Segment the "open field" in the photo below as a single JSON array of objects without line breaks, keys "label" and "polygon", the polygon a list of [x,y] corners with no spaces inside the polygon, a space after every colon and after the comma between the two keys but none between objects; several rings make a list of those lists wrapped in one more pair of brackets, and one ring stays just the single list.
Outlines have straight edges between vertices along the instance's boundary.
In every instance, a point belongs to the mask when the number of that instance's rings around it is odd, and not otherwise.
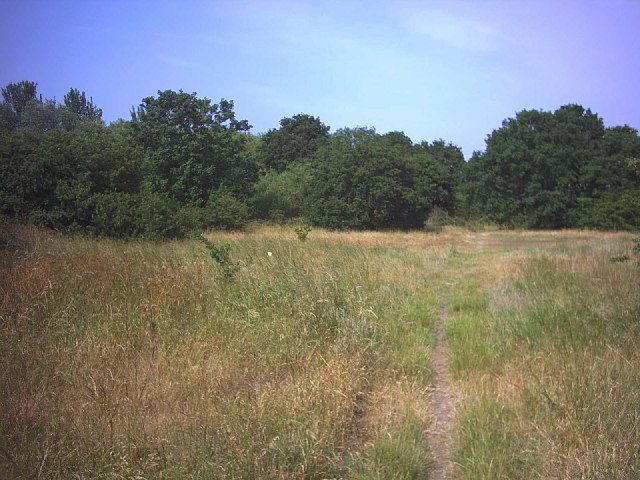
[{"label": "open field", "polygon": [[[318,478],[395,479],[428,478],[450,459],[446,478],[639,478],[640,472],[640,272],[630,235],[573,231],[552,232],[502,231],[477,233],[447,228],[441,234],[312,231],[307,242],[300,242],[290,227],[258,227],[245,233],[208,233],[211,242],[232,244],[231,257],[241,267],[229,281],[198,240],[159,243],[86,239],[25,227],[18,229],[19,242],[0,252],[0,478],[164,478]],[[434,352],[439,348],[446,358],[451,418],[445,445],[434,449],[434,385],[443,385]],[[610,261],[623,253],[631,256],[626,262]]]}]

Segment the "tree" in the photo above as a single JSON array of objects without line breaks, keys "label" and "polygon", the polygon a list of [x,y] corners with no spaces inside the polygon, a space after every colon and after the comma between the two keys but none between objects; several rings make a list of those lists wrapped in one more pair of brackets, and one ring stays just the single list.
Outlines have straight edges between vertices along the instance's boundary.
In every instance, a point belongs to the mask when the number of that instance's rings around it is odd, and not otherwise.
[{"label": "tree", "polygon": [[304,216],[309,199],[310,191],[310,184],[312,179],[313,171],[310,165],[302,163],[296,163],[289,166],[283,172],[269,171],[260,178],[255,186],[255,194],[253,202],[254,212],[258,218],[267,219],[285,218],[289,219]]},{"label": "tree", "polygon": [[63,106],[54,100],[38,98],[36,90],[37,84],[33,82],[23,81],[18,83],[11,83],[2,89],[3,102],[0,106],[0,128],[12,130],[19,129],[33,132],[48,133],[60,128],[67,130],[73,130],[82,126],[85,130],[87,126],[102,126],[102,111],[93,103],[92,99],[87,100],[85,93],[72,88],[65,97]]},{"label": "tree", "polygon": [[152,148],[165,145],[170,141],[176,141],[193,139],[199,134],[214,130],[237,131],[248,131],[251,127],[246,120],[237,120],[233,110],[234,102],[223,99],[217,104],[212,104],[208,98],[198,99],[196,93],[189,94],[182,91],[177,92],[170,90],[158,91],[158,97],[145,97],[136,110],[132,110],[132,121],[135,128],[140,134],[161,132],[168,136],[161,137],[149,136],[142,138],[144,146]]},{"label": "tree", "polygon": [[637,167],[637,159],[640,155],[640,138],[636,130],[626,125],[607,128],[601,141],[599,154],[583,168],[581,175],[582,193],[578,200],[577,218],[579,227],[615,230],[640,230],[640,176]]},{"label": "tree", "polygon": [[445,206],[451,202],[451,188],[446,170],[432,157],[424,152],[416,154],[408,137],[398,132],[379,136],[369,129],[343,129],[335,133],[323,147],[319,148],[314,158],[308,215],[315,224],[330,228],[380,229],[385,228],[420,228],[429,211],[436,206]]},{"label": "tree", "polygon": [[16,115],[19,118],[25,105],[31,100],[35,100],[37,93],[37,83],[29,81],[23,81],[16,83],[9,83],[6,87],[2,88],[2,96],[4,101]]},{"label": "tree", "polygon": [[417,151],[423,151],[432,157],[445,169],[449,176],[452,187],[455,200],[451,206],[446,209],[445,215],[465,215],[466,211],[464,203],[464,196],[461,186],[463,181],[466,165],[462,150],[457,146],[451,143],[445,142],[442,138],[431,142],[422,142],[416,146]]},{"label": "tree", "polygon": [[21,120],[23,110],[30,101],[36,100],[37,90],[37,83],[29,81],[22,81],[15,83],[10,83],[1,90],[3,99],[2,115],[3,124],[9,128],[17,128]]},{"label": "tree", "polygon": [[204,207],[211,193],[224,185],[236,196],[246,197],[258,171],[252,165],[249,157],[244,155],[246,136],[240,133],[251,128],[246,120],[236,120],[232,101],[223,100],[213,105],[209,99],[200,99],[194,94],[168,90],[158,92],[158,97],[145,97],[137,110],[132,112],[132,129],[134,141],[144,149],[147,181],[153,191],[165,194],[182,205]]},{"label": "tree", "polygon": [[584,192],[583,173],[586,167],[598,159],[605,130],[601,117],[578,105],[566,105],[553,112],[526,110],[518,113],[515,118],[505,120],[500,129],[494,131],[487,139],[487,147],[485,153],[475,153],[469,163],[465,188],[469,207],[482,215],[503,224],[529,228],[561,228],[576,225],[575,211],[578,199]]},{"label": "tree", "polygon": [[87,99],[84,91],[80,92],[78,89],[72,88],[68,92],[64,97],[64,104],[68,111],[76,115],[80,121],[102,122],[102,110],[93,103],[93,98]]},{"label": "tree", "polygon": [[265,166],[278,172],[284,171],[288,165],[310,157],[328,137],[330,128],[322,123],[319,118],[304,114],[299,114],[289,118],[283,118],[280,122],[280,128],[271,130],[264,135],[261,147],[261,157]]},{"label": "tree", "polygon": [[22,111],[18,127],[21,130],[44,134],[49,133],[59,128],[64,128],[67,130],[72,130],[75,124],[70,113],[61,108],[54,100],[39,100],[34,99],[27,102]]},{"label": "tree", "polygon": [[606,129],[600,143],[599,154],[582,169],[580,182],[583,186],[583,195],[590,196],[596,195],[600,192],[605,192],[613,190],[633,188],[637,187],[637,178],[628,160],[640,156],[640,138],[636,130],[626,125],[613,127]]},{"label": "tree", "polygon": [[462,174],[465,164],[464,156],[462,150],[457,146],[451,143],[447,143],[442,139],[438,139],[431,143],[427,142],[422,142],[418,147],[433,157],[446,168],[449,173],[458,181],[461,179]]}]

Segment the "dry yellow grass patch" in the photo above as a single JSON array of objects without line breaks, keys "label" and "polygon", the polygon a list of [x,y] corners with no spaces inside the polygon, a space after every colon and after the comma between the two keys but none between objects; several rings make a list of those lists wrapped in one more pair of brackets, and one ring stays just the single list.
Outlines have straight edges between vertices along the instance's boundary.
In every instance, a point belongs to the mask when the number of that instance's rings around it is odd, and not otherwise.
[{"label": "dry yellow grass patch", "polygon": [[[457,441],[461,476],[505,478],[523,471],[541,477],[620,475],[632,470],[633,449],[623,438],[635,439],[638,357],[631,347],[638,338],[632,328],[638,290],[633,263],[613,264],[608,258],[627,249],[628,235],[584,232],[471,232],[451,227],[436,235],[417,232],[331,232],[312,229],[307,242],[299,242],[291,228],[258,226],[244,233],[208,232],[212,242],[231,244],[231,260],[241,265],[233,280],[226,280],[199,241],[152,243],[67,237],[32,228],[19,228],[20,247],[0,252],[0,469],[12,478],[415,478],[428,474],[430,455],[424,433],[431,417],[428,408],[434,319],[447,303],[452,316],[446,339],[461,401]],[[563,408],[555,410],[545,395]]]}]

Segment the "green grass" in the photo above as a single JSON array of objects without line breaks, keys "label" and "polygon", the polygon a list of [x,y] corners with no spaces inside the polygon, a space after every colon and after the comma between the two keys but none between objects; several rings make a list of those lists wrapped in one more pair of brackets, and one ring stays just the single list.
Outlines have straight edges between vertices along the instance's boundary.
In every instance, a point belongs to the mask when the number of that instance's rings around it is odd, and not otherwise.
[{"label": "green grass", "polygon": [[508,253],[489,262],[469,262],[467,271],[457,283],[449,306],[453,314],[447,327],[447,340],[452,359],[452,370],[461,380],[460,388],[466,396],[458,417],[456,436],[457,478],[635,478],[640,476],[640,366],[637,346],[640,342],[638,269],[634,264],[609,262],[611,249],[627,249],[628,239],[620,239],[615,243],[594,239],[585,247],[535,250],[515,256]]},{"label": "green grass", "polygon": [[392,433],[379,437],[373,445],[372,450],[364,464],[364,469],[357,471],[356,478],[385,480],[390,479],[416,479],[423,476],[429,463],[428,445],[418,419],[407,418],[403,428],[398,429]]},{"label": "green grass", "polygon": [[459,476],[465,478],[528,478],[526,472],[532,473],[533,456],[519,434],[517,420],[514,412],[490,394],[490,388],[482,392],[478,392],[467,403],[458,421],[458,438],[456,455],[459,463]]},{"label": "green grass", "polygon": [[466,375],[470,372],[486,369],[497,355],[495,342],[491,330],[491,320],[488,309],[488,302],[486,296],[479,292],[477,286],[464,279],[457,284],[449,304],[449,309],[451,316],[447,322],[445,331],[449,356],[450,368],[453,374],[459,377]]}]

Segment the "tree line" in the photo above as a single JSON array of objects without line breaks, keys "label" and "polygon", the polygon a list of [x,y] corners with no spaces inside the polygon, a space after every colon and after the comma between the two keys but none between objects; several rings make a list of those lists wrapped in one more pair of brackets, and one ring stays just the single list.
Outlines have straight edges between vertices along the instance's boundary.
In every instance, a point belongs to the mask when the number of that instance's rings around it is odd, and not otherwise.
[{"label": "tree line", "polygon": [[380,134],[371,128],[343,128],[333,132],[318,118],[304,113],[280,120],[280,126],[261,135],[251,135],[249,121],[236,119],[233,101],[222,99],[218,103],[181,91],[165,90],[142,100],[127,119],[105,124],[101,109],[82,91],[71,88],[61,103],[39,96],[36,83],[25,81],[4,86],[0,108],[0,214],[6,218],[66,231],[118,237],[168,238],[185,236],[209,227],[237,229],[252,219],[283,221],[302,219],[310,224],[333,229],[416,229],[434,222],[490,221],[506,227],[640,229],[640,136],[629,126],[605,127],[600,116],[578,105],[566,105],[553,112],[525,110],[508,119],[487,137],[485,152],[475,152],[467,163],[459,147],[443,140],[415,143],[401,131]]}]

